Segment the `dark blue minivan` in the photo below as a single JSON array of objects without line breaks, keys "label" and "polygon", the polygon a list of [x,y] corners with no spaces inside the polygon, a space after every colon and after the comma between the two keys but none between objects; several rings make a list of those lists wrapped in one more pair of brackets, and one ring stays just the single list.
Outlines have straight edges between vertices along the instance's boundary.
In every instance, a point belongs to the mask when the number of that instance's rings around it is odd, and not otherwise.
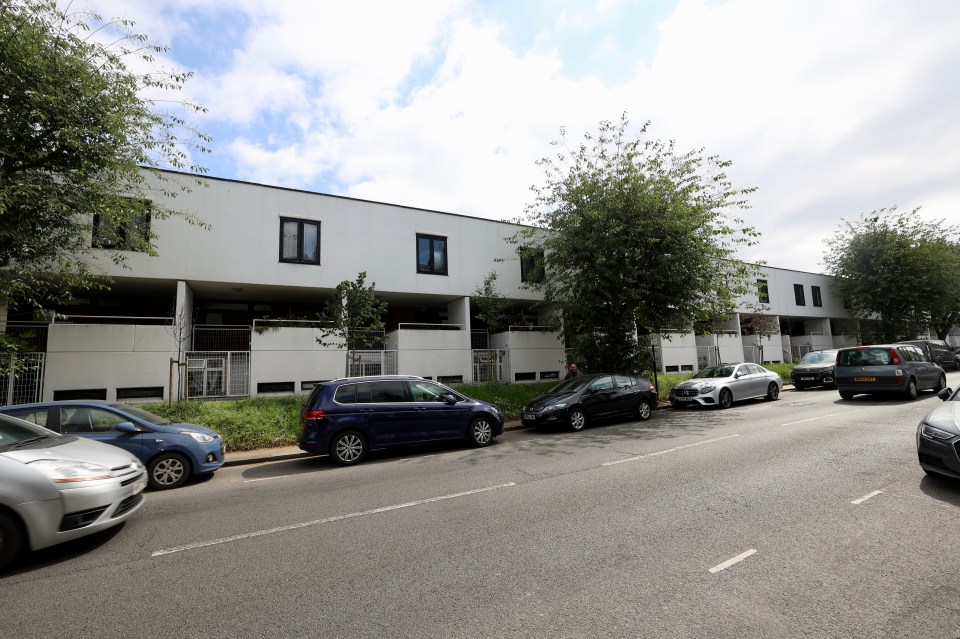
[{"label": "dark blue minivan", "polygon": [[333,461],[342,465],[358,464],[371,449],[453,439],[464,439],[474,446],[485,446],[503,432],[504,420],[497,406],[469,398],[439,383],[418,376],[387,376],[343,378],[318,384],[304,402],[301,413],[302,430],[298,442],[301,449],[309,452],[328,453]]}]

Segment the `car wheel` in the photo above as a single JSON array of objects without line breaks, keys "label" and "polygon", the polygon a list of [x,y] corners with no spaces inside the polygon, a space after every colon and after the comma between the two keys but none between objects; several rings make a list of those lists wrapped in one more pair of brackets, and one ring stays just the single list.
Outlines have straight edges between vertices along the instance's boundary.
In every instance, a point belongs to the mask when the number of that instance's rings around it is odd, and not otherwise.
[{"label": "car wheel", "polygon": [[840,391],[839,394],[841,398],[845,400],[849,400],[853,399],[854,395],[854,393],[846,391]]},{"label": "car wheel", "polygon": [[945,375],[941,374],[938,381],[937,385],[933,389],[935,393],[938,393],[945,388],[947,383]]},{"label": "car wheel", "polygon": [[172,489],[182,486],[188,479],[190,475],[190,463],[183,455],[176,453],[164,453],[154,458],[148,465],[148,482],[151,488],[158,490]]},{"label": "car wheel", "polygon": [[641,421],[646,421],[651,417],[653,409],[649,401],[644,399],[639,402],[637,408],[637,418]]},{"label": "car wheel", "polygon": [[906,390],[904,391],[904,395],[906,399],[911,401],[916,399],[918,395],[918,391],[916,381],[911,377],[908,382]]},{"label": "car wheel", "polygon": [[718,399],[720,407],[725,409],[730,407],[733,403],[732,392],[728,389],[725,388],[721,390]]},{"label": "car wheel", "polygon": [[569,416],[569,427],[571,431],[577,432],[583,430],[586,424],[586,415],[581,409],[577,408],[570,411]]},{"label": "car wheel", "polygon": [[774,401],[778,399],[779,395],[779,386],[775,383],[771,382],[768,387],[768,391],[765,399],[770,401]]},{"label": "car wheel", "polygon": [[25,537],[23,529],[19,521],[10,514],[5,512],[0,512],[0,572],[11,564],[15,559],[19,557]]},{"label": "car wheel", "polygon": [[335,436],[330,445],[330,456],[333,461],[339,465],[352,465],[360,462],[365,456],[367,452],[367,445],[363,436],[355,431],[344,431]]},{"label": "car wheel", "polygon": [[468,438],[473,445],[479,447],[487,446],[491,442],[493,435],[493,428],[491,422],[486,417],[476,417],[470,424],[468,434]]}]

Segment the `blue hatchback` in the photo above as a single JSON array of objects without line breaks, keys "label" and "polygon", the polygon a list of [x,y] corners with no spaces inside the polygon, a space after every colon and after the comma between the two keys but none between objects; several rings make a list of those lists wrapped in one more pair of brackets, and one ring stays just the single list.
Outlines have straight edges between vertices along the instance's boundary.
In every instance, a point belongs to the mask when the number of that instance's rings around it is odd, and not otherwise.
[{"label": "blue hatchback", "polygon": [[76,400],[38,403],[0,407],[0,412],[40,425],[59,433],[77,435],[117,446],[137,456],[147,466],[149,486],[158,490],[175,488],[184,484],[191,476],[211,473],[224,464],[225,444],[218,432],[201,426],[185,423],[175,423],[146,411],[129,405],[93,400]]},{"label": "blue hatchback", "polygon": [[441,384],[420,377],[406,376],[380,376],[337,379],[317,385],[305,401],[301,414],[302,431],[299,438],[299,448],[311,452],[328,452],[332,460],[342,466],[361,462],[369,449],[451,439],[464,439],[475,446],[485,446],[503,432],[504,420],[498,409],[491,404],[466,397]]}]

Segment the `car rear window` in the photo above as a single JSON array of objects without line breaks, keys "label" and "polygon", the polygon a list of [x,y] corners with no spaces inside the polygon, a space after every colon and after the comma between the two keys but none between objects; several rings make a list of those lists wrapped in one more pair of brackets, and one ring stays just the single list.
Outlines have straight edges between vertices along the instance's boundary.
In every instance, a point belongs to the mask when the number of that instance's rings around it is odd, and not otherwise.
[{"label": "car rear window", "polygon": [[893,363],[893,357],[890,349],[886,348],[864,348],[846,351],[841,351],[838,358],[838,364],[841,366],[862,366],[885,365]]}]

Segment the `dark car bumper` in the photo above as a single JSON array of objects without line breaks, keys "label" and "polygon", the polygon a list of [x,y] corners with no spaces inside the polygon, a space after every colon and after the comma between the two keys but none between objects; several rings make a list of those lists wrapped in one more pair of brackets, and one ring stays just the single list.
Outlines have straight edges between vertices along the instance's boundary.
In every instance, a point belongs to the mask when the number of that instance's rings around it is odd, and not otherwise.
[{"label": "dark car bumper", "polygon": [[800,389],[809,387],[824,386],[835,386],[834,374],[832,369],[825,371],[808,371],[798,370],[795,368],[791,374],[791,380],[795,388]]},{"label": "dark car bumper", "polygon": [[561,409],[545,410],[534,411],[524,410],[521,414],[521,423],[525,426],[533,427],[560,424],[566,424],[568,420],[568,410],[565,408]]},{"label": "dark car bumper", "polygon": [[960,479],[960,454],[957,447],[960,443],[960,437],[949,440],[938,440],[927,437],[918,432],[917,441],[918,459],[921,467],[928,471],[955,478]]}]

